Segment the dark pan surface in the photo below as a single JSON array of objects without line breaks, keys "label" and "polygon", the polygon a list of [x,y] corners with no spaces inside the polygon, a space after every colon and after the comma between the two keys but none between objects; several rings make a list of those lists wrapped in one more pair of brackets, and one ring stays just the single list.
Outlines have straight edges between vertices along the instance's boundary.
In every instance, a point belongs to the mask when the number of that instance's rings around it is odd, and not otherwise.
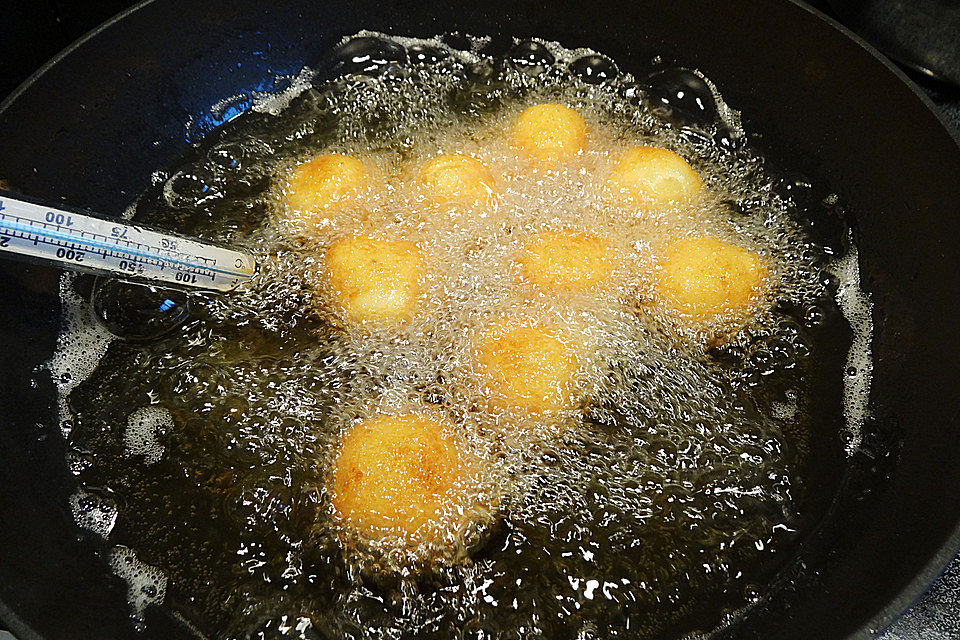
[{"label": "dark pan surface", "polygon": [[[746,130],[763,133],[758,143],[783,164],[801,170],[840,194],[855,216],[865,283],[875,302],[874,422],[864,452],[854,457],[833,514],[804,545],[801,564],[784,569],[780,587],[724,638],[868,638],[916,598],[960,545],[960,502],[955,497],[960,482],[957,378],[960,346],[951,333],[960,299],[960,251],[960,149],[925,103],[898,75],[848,37],[802,7],[785,1],[733,0],[719,4],[687,0],[635,3],[507,0],[461,3],[354,0],[348,3],[266,0],[212,0],[202,3],[157,0],[145,4],[91,35],[34,77],[0,107],[0,174],[28,195],[116,214],[149,184],[150,172],[169,164],[214,122],[208,108],[222,98],[263,86],[264,79],[315,63],[339,38],[364,28],[423,37],[446,31],[540,37],[603,51],[625,69],[641,74],[655,55],[701,70],[719,86],[728,103],[743,111]],[[51,383],[35,368],[53,352],[58,322],[57,277],[51,270],[6,263],[0,266],[0,328],[9,339],[0,354],[0,615],[20,638],[178,638],[186,634],[160,611],[149,612],[147,633],[137,636],[128,622],[123,583],[109,575],[94,543],[74,526],[65,500],[75,486],[64,464],[64,446],[55,423],[55,399]]]}]

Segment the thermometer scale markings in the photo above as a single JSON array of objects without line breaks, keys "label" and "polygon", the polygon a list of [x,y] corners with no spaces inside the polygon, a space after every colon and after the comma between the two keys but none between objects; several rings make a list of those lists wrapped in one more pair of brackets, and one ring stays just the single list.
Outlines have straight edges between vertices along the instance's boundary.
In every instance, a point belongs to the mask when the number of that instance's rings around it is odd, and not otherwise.
[{"label": "thermometer scale markings", "polygon": [[[167,256],[164,260],[144,250],[155,248],[125,239],[126,228],[111,240],[107,236],[80,230],[79,235],[75,233],[62,233],[60,226],[56,225],[56,232],[46,229],[38,233],[34,221],[14,216],[10,222],[4,214],[0,213],[0,234],[17,236],[16,231],[20,231],[19,237],[32,242],[36,245],[40,242],[47,242],[61,247],[77,249],[93,247],[100,250],[92,252],[105,257],[115,257],[124,258],[136,256],[163,269],[168,263],[181,265],[189,269],[200,270],[203,274],[212,276],[215,271],[229,275],[236,272],[231,269],[219,269],[214,266],[205,270],[194,261],[208,263],[212,261],[202,256],[192,256],[193,262],[172,257],[189,255],[169,250],[159,249],[160,253]],[[78,245],[77,238],[83,239],[90,235],[93,239]],[[126,252],[114,248],[121,243],[127,247]],[[7,233],[4,228],[14,229],[14,232]],[[103,241],[96,241],[97,237],[103,238]],[[135,244],[136,248],[131,247]]]},{"label": "thermometer scale markings", "polygon": [[252,257],[243,253],[146,228],[59,210],[11,198],[1,198],[0,203],[0,250],[52,261],[77,268],[100,270],[210,289],[228,290],[251,278],[256,268]]}]

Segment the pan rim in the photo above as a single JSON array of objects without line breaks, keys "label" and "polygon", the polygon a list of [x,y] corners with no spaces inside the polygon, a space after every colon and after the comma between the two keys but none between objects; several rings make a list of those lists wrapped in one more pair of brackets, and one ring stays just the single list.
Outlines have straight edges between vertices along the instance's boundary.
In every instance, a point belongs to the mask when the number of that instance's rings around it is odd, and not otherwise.
[{"label": "pan rim", "polygon": [[109,27],[146,6],[152,3],[156,0],[142,0],[142,1],[116,14],[84,34],[61,50],[29,76],[0,102],[0,117],[4,114],[9,107],[41,77],[68,55]]},{"label": "pan rim", "polygon": [[911,77],[906,74],[893,60],[885,55],[862,37],[831,17],[801,0],[785,0],[789,3],[813,15],[833,28],[858,45],[901,81],[924,105],[936,118],[939,123],[960,150],[960,130],[954,131],[939,108]]}]

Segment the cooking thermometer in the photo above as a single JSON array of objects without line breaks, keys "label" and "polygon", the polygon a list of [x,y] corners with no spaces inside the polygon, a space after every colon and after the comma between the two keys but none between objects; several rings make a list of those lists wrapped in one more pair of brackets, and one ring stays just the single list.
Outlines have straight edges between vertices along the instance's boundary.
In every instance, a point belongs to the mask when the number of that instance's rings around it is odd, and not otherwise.
[{"label": "cooking thermometer", "polygon": [[133,278],[160,281],[188,287],[226,291],[233,289],[253,276],[257,265],[250,255],[146,226],[125,223],[115,219],[102,218],[88,212],[69,211],[19,199],[0,191],[0,250],[26,258],[52,263],[64,269],[101,272]]}]

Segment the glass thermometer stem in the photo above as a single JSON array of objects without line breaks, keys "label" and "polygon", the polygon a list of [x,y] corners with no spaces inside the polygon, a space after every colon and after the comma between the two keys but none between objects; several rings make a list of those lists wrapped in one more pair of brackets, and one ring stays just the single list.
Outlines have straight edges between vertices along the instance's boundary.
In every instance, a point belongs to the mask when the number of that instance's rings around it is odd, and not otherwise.
[{"label": "glass thermometer stem", "polygon": [[90,213],[51,207],[45,204],[28,201],[0,191],[0,252],[6,252],[9,256],[42,261],[65,269],[106,273],[111,275],[169,283],[186,287],[228,291],[253,277],[257,265],[249,254],[146,226],[103,217]]}]

